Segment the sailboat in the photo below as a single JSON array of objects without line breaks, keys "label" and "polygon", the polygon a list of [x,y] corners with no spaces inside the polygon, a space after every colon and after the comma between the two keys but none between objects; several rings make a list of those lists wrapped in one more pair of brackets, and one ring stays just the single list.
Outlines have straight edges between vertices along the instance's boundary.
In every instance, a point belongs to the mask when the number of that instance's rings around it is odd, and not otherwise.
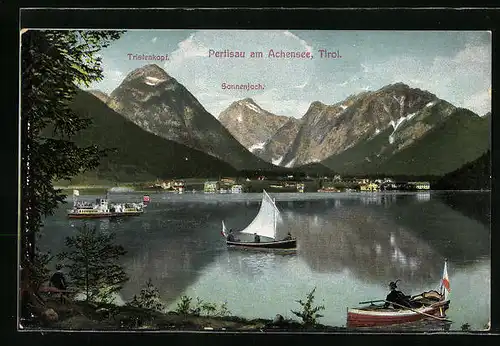
[{"label": "sailboat", "polygon": [[228,247],[259,249],[296,249],[296,239],[277,240],[277,224],[282,221],[280,212],[277,207],[274,199],[264,190],[263,193],[261,205],[258,213],[251,223],[244,229],[239,232],[241,233],[255,235],[257,235],[262,238],[260,242],[250,241],[227,240],[228,234],[229,234],[224,222],[222,220],[222,228],[221,235],[226,238],[226,243]]}]

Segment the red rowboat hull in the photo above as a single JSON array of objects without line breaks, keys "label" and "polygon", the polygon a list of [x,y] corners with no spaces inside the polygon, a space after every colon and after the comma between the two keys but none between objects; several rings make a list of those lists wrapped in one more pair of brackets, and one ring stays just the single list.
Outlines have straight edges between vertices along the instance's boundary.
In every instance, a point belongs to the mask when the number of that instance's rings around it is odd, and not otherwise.
[{"label": "red rowboat hull", "polygon": [[[409,310],[397,310],[394,312],[386,312],[368,311],[360,309],[348,309],[347,316],[347,328],[358,327],[368,327],[388,325],[398,324],[417,321],[426,318],[430,318],[420,313]],[[442,317],[449,306],[449,301],[442,301],[427,307],[413,310],[438,317]]]}]

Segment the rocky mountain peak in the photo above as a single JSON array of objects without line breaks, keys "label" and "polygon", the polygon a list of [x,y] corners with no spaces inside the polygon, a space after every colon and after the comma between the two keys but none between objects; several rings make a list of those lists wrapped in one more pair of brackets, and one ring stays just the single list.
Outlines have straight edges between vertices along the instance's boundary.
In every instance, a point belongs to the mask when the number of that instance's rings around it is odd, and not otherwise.
[{"label": "rocky mountain peak", "polygon": [[277,130],[287,122],[289,118],[285,116],[281,116],[273,114],[263,109],[251,98],[246,98],[232,103],[228,108],[221,112],[218,118],[222,125],[242,144],[251,152],[256,153],[264,148],[266,142],[275,134]]},{"label": "rocky mountain peak", "polygon": [[149,85],[154,86],[162,82],[174,79],[168,75],[166,71],[156,64],[149,64],[144,66],[143,66],[134,70],[127,75],[123,82],[124,83],[135,81],[141,81]]},{"label": "rocky mountain peak", "polygon": [[251,98],[246,98],[239,101],[242,103],[249,103],[256,104],[256,102]]}]

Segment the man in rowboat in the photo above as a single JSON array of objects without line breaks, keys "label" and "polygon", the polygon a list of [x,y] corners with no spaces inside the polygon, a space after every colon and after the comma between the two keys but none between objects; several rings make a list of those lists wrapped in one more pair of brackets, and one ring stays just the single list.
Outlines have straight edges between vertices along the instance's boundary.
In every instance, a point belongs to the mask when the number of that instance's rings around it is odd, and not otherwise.
[{"label": "man in rowboat", "polygon": [[[389,286],[391,290],[391,292],[387,295],[386,300],[385,298],[386,302],[384,305],[385,308],[389,307],[391,301],[392,302],[404,306],[412,308],[409,300],[412,296],[407,296],[402,292],[398,290],[397,289],[397,282],[401,280],[397,279],[396,282],[390,282]],[[392,304],[394,308],[400,308],[400,306]]]}]

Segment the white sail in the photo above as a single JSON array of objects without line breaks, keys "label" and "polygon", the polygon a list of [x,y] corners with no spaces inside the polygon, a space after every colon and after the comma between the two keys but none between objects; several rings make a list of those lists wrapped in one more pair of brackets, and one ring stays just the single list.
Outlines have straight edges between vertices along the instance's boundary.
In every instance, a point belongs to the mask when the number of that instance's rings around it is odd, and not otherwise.
[{"label": "white sail", "polygon": [[273,199],[269,196],[264,189],[263,194],[262,202],[259,211],[257,215],[251,223],[245,229],[241,231],[243,233],[252,234],[256,233],[261,236],[269,238],[276,239],[276,233],[277,223],[281,221],[280,211],[278,209]]}]

